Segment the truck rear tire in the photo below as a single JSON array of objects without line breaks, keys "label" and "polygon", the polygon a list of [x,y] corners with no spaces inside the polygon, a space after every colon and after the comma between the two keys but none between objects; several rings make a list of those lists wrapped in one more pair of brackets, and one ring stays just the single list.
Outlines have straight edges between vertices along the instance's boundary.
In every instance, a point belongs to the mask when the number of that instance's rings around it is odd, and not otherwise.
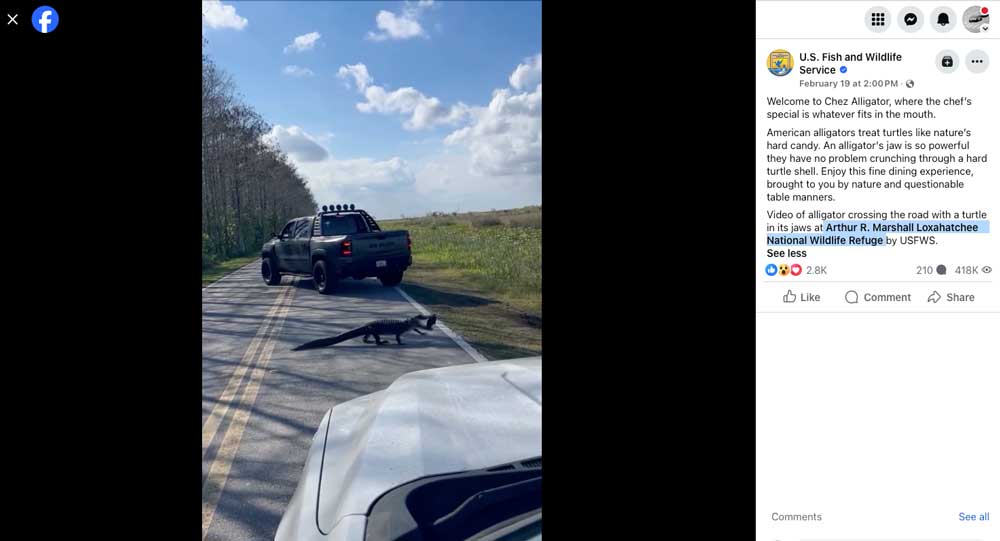
[{"label": "truck rear tire", "polygon": [[331,294],[335,291],[337,284],[338,277],[329,275],[327,264],[322,260],[317,260],[313,267],[313,278],[315,286],[318,292],[322,294]]},{"label": "truck rear tire", "polygon": [[273,258],[269,257],[265,257],[262,261],[261,271],[262,277],[267,285],[272,286],[280,284],[281,280],[281,275],[274,262]]},{"label": "truck rear tire", "polygon": [[393,287],[401,283],[403,276],[403,271],[391,271],[386,273],[379,275],[379,279],[384,287]]}]

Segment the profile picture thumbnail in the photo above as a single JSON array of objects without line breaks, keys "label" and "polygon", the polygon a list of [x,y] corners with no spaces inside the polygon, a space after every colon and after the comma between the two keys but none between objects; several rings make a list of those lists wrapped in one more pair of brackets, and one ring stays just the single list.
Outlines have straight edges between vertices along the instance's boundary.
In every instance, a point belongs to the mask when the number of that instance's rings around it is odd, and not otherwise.
[{"label": "profile picture thumbnail", "polygon": [[791,53],[785,50],[779,49],[771,52],[768,57],[767,64],[769,72],[777,76],[784,76],[791,72],[793,65],[793,61]]}]

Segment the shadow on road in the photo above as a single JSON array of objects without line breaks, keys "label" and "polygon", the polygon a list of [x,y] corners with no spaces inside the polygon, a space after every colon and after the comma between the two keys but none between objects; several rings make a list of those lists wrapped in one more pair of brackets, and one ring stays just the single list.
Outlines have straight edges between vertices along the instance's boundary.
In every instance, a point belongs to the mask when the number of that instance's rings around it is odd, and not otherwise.
[{"label": "shadow on road", "polygon": [[425,304],[440,305],[455,307],[469,307],[482,306],[499,303],[494,300],[470,295],[446,292],[425,286],[411,283],[406,283],[404,289],[408,292],[425,300]]},{"label": "shadow on road", "polygon": [[[387,289],[376,278],[368,278],[361,280],[355,280],[351,278],[344,278],[338,281],[335,291],[327,297],[334,298],[338,297],[355,298],[371,298],[374,293],[376,295]],[[315,290],[315,286],[312,278],[300,277],[293,287],[306,290],[312,294],[324,296]]]}]

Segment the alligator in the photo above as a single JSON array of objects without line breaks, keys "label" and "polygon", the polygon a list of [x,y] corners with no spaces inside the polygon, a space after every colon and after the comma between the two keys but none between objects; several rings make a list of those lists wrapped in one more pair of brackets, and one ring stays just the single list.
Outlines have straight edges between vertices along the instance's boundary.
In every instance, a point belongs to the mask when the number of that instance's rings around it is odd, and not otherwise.
[{"label": "alligator", "polygon": [[[421,327],[428,331],[432,329],[438,317],[433,314],[429,316],[420,315],[407,319],[388,319],[372,321],[360,327],[334,337],[315,340],[295,347],[292,351],[298,351],[331,346],[362,335],[364,343],[374,343],[378,345],[388,344],[388,340],[383,341],[380,335],[394,335],[398,344],[402,345],[401,335],[407,332],[412,331],[422,335]],[[374,342],[369,340],[370,335],[375,337]]]}]

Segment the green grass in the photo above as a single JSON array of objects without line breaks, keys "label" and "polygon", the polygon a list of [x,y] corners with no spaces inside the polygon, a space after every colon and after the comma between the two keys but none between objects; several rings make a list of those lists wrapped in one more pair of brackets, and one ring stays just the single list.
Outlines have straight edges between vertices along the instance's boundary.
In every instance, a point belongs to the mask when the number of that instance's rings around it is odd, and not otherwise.
[{"label": "green grass", "polygon": [[247,256],[226,260],[215,264],[207,268],[203,269],[202,282],[203,287],[212,283],[220,279],[226,275],[258,259],[260,256]]},{"label": "green grass", "polygon": [[462,214],[435,214],[429,217],[382,221],[383,229],[408,229],[413,240],[414,265],[406,272],[402,288],[419,302],[434,312],[489,359],[502,359],[541,354],[541,324],[542,314],[541,291],[541,207],[527,207],[522,209]]}]

